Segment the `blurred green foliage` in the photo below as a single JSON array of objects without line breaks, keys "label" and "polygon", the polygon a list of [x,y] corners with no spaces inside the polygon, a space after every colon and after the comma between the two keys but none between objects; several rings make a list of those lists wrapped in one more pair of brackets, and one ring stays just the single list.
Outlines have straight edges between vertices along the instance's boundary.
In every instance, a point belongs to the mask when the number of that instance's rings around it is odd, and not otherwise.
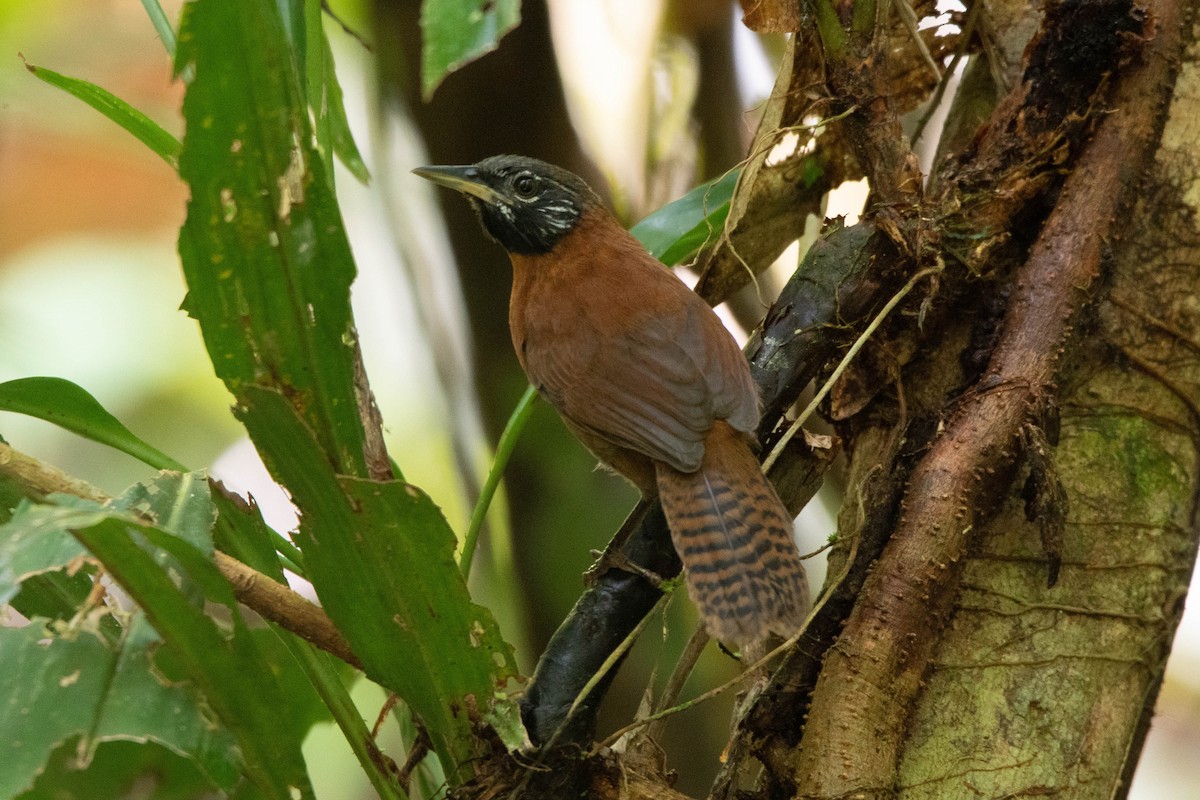
[{"label": "blurred green foliage", "polygon": [[[186,86],[183,143],[122,99],[86,81],[30,66],[37,77],[93,106],[178,170],[191,195],[178,245],[189,292],[184,307],[198,322],[214,368],[234,398],[235,411],[271,471],[302,511],[295,547],[268,529],[255,508],[238,502],[131,432],[82,387],[59,378],[24,378],[0,384],[0,408],[41,418],[165,470],[109,502],[47,493],[7,471],[0,476],[0,599],[30,623],[0,630],[0,680],[11,702],[0,708],[0,728],[9,736],[0,797],[48,797],[89,787],[90,798],[124,797],[138,781],[155,774],[157,798],[205,793],[286,798],[313,796],[300,743],[315,721],[335,719],[373,789],[382,797],[405,797],[345,688],[346,671],[290,633],[247,617],[212,560],[215,546],[281,582],[285,566],[302,571],[371,678],[402,698],[401,722],[415,715],[442,765],[431,773],[457,783],[467,775],[461,766],[482,751],[476,728],[485,718],[511,747],[521,743],[516,709],[502,691],[515,672],[513,654],[487,609],[473,603],[455,555],[455,534],[430,496],[391,473],[377,419],[368,409],[348,291],[356,273],[335,193],[332,159],[337,158],[361,181],[370,176],[352,138],[317,0],[193,0],[185,5],[177,38],[155,0],[143,2]],[[450,71],[489,51],[519,19],[517,2],[465,3],[427,0],[423,13],[427,93]],[[651,215],[639,232],[660,256],[686,258],[723,222],[736,174]],[[504,439],[489,487],[494,488],[532,402],[528,394]],[[96,587],[98,574],[111,576],[128,600],[106,603]],[[484,495],[471,530],[477,533],[491,494]],[[470,535],[461,566],[469,565],[475,536]]]}]

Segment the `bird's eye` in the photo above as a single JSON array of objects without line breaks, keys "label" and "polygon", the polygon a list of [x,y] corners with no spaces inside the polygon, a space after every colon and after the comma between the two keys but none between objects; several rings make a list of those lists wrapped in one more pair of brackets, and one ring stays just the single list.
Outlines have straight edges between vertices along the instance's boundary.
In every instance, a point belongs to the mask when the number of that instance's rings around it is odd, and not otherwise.
[{"label": "bird's eye", "polygon": [[533,177],[528,174],[519,174],[513,181],[513,186],[518,195],[522,197],[529,198],[534,196],[536,189],[536,183]]}]

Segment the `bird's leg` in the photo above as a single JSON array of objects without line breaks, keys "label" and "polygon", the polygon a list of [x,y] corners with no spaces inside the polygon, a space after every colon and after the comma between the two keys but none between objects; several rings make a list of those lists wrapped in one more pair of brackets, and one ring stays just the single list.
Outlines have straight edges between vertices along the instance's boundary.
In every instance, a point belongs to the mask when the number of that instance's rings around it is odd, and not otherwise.
[{"label": "bird's leg", "polygon": [[591,551],[596,560],[584,573],[584,582],[587,587],[594,587],[599,578],[609,570],[615,568],[643,577],[653,585],[657,587],[663,584],[665,579],[651,570],[629,558],[624,549],[625,544],[633,532],[642,522],[654,501],[643,499],[634,508],[603,551]]},{"label": "bird's leg", "polygon": [[591,550],[594,557],[598,559],[584,574],[585,584],[590,587],[594,585],[601,575],[612,569],[619,569],[644,578],[655,587],[661,587],[666,583],[666,579],[631,559],[620,549],[615,550],[607,549],[603,551]]}]

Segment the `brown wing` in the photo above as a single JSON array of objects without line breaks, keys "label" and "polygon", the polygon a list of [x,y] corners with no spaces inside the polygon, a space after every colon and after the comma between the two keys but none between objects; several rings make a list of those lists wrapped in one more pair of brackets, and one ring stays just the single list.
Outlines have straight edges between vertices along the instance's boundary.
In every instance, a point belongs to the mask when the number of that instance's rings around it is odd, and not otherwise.
[{"label": "brown wing", "polygon": [[596,331],[583,318],[575,329],[558,334],[571,339],[570,346],[540,348],[527,354],[527,370],[552,403],[578,428],[615,445],[639,452],[687,473],[698,469],[703,458],[705,437],[716,419],[726,419],[734,429],[749,433],[756,426],[759,414],[757,393],[741,351],[710,308],[665,270],[660,276],[674,285],[654,281],[660,291],[643,291],[640,296],[624,297],[627,314],[610,330]]}]

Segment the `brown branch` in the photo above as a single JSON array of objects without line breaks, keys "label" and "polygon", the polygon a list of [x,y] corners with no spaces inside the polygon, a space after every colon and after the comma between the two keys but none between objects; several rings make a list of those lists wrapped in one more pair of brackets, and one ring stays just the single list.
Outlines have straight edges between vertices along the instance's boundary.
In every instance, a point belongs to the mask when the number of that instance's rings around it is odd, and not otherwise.
[{"label": "brown branch", "polygon": [[289,588],[221,551],[214,551],[214,559],[217,567],[230,584],[238,601],[255,611],[264,618],[275,623],[361,671],[362,665],[340,632],[321,608]]},{"label": "brown branch", "polygon": [[[237,600],[267,619],[359,669],[361,665],[345,640],[322,609],[291,589],[222,552],[214,551],[214,559],[217,567],[231,585]],[[112,499],[106,493],[58,469],[0,443],[0,474],[12,480],[30,499],[41,500],[52,493],[65,493],[103,504]]]},{"label": "brown branch", "polygon": [[[838,398],[830,413],[845,416],[849,405],[863,410],[841,426],[853,453],[849,485],[858,488],[844,506],[838,524],[845,543],[831,554],[838,577],[827,585],[828,597],[810,623],[805,636],[739,720],[729,757],[714,787],[713,797],[730,797],[750,758],[763,762],[772,776],[789,775],[802,726],[795,722],[804,715],[826,651],[833,644],[862,589],[864,581],[896,524],[900,494],[913,468],[913,454],[920,453],[946,414],[943,403],[957,397],[984,365],[968,365],[960,354],[991,351],[991,335],[975,344],[979,331],[998,331],[1002,307],[984,298],[993,291],[951,259],[941,285],[921,306],[895,320],[872,349],[863,352],[836,390]],[[959,171],[945,175],[953,190],[943,189],[922,213],[938,222],[926,244],[950,247],[966,242],[975,263],[985,263],[991,247],[977,247],[982,233],[988,243],[1008,240],[1018,214],[1024,227],[1044,212],[1029,203],[1058,188],[1069,164],[1058,159],[1075,156],[1093,98],[1105,74],[1117,64],[1120,34],[1113,34],[1104,68],[1084,73],[1090,83],[1076,85],[1068,102],[1037,105],[1037,131],[1049,131],[1057,147],[1049,149],[1038,135],[1027,141],[1016,135],[1021,118],[1031,113],[1023,104],[1031,89],[1022,81],[973,140],[971,161],[959,160]],[[875,296],[860,298],[868,309],[893,292],[911,259],[877,244],[871,248],[855,245],[829,255],[835,261],[865,257],[870,265],[860,291],[874,287]],[[782,352],[817,335],[820,329],[799,318],[777,326],[782,340],[763,343]],[[1044,36],[1026,53],[1033,59],[1043,59],[1059,51],[1078,52],[1078,47],[1064,48],[1061,29]],[[927,353],[932,342],[938,342],[933,360],[922,358],[905,370],[905,380],[920,388],[910,399],[895,378],[917,353]],[[806,380],[807,373],[774,368],[770,356],[763,362],[778,384]],[[852,296],[840,298],[849,337],[859,330]],[[874,224],[869,216],[856,227],[830,236],[829,247],[839,236],[851,244]],[[1079,31],[1085,45],[1095,47],[1095,29],[1056,19],[1068,32]],[[989,267],[997,282],[1010,283],[1016,265],[1012,260]],[[816,279],[808,258],[792,280],[807,283]],[[795,316],[785,292],[771,317]],[[1031,174],[1044,175],[1041,181],[1028,180]],[[777,790],[790,790],[785,778]]]},{"label": "brown branch", "polygon": [[370,478],[374,480],[389,480],[394,478],[392,464],[383,437],[382,417],[369,384],[360,343],[355,339],[353,346],[354,368],[354,382],[359,414],[364,433],[364,456]]},{"label": "brown branch", "polygon": [[100,503],[104,502],[111,498],[103,492],[87,483],[72,476],[55,467],[51,466],[18,451],[0,441],[0,474],[10,478],[31,499],[41,499],[52,493],[63,493]]},{"label": "brown branch", "polygon": [[805,797],[890,796],[904,727],[938,639],[935,633],[948,614],[959,585],[962,562],[990,505],[1006,492],[1016,460],[1021,426],[1038,419],[1052,393],[1066,342],[1098,283],[1104,246],[1148,161],[1159,132],[1179,43],[1179,7],[1168,0],[1152,5],[1157,27],[1139,62],[1126,68],[1114,106],[1120,111],[1105,118],[1065,184],[1060,198],[1019,274],[1001,338],[982,380],[964,400],[913,472],[901,505],[902,517],[836,644],[829,651],[812,696],[809,716],[791,775]]}]

